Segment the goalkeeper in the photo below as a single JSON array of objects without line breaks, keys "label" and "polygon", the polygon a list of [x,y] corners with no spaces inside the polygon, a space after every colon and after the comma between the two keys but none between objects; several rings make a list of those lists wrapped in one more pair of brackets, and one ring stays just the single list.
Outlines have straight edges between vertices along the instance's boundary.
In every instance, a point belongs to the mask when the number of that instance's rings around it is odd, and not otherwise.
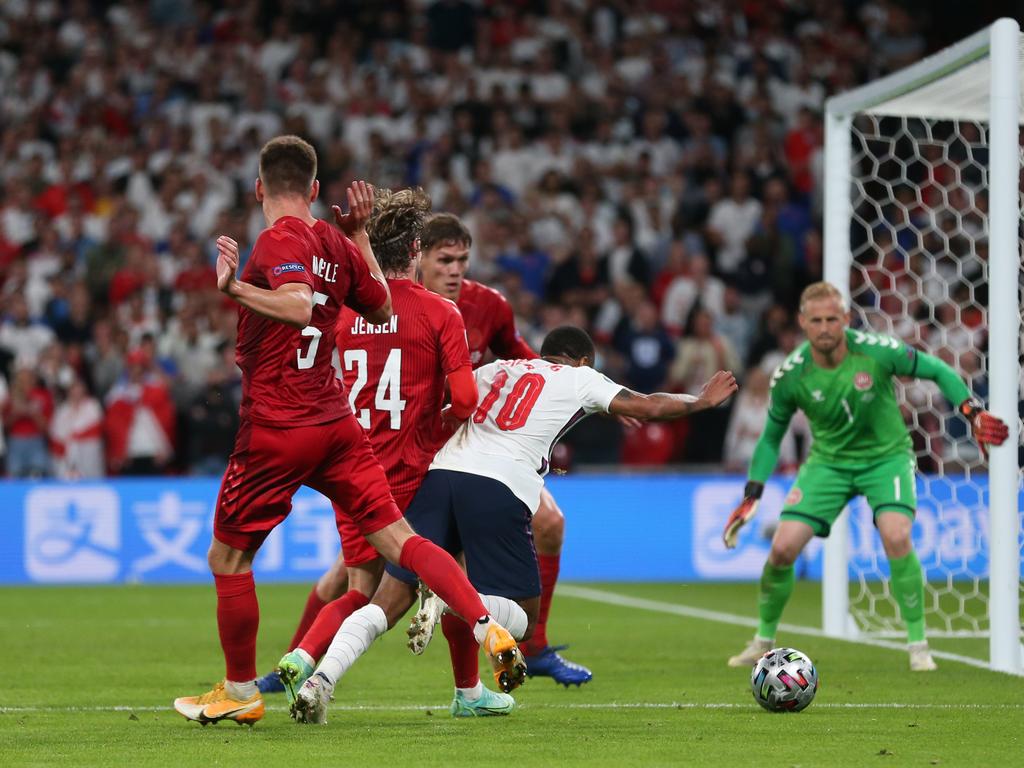
[{"label": "goalkeeper", "polygon": [[827,537],[833,523],[853,496],[864,495],[871,508],[890,566],[892,590],[907,628],[910,669],[920,672],[936,669],[925,637],[923,571],[910,539],[916,505],[915,464],[910,438],[894,394],[892,376],[918,377],[935,381],[944,395],[967,418],[983,453],[988,445],[999,445],[1008,437],[1007,425],[976,402],[958,374],[946,363],[890,337],[848,329],[850,316],[840,291],[825,281],[808,286],[801,295],[799,323],[807,338],[778,368],[773,376],[766,425],[753,454],[743,501],[729,517],[723,536],[726,547],[734,548],[740,528],[754,516],[763,486],[777,463],[780,442],[797,407],[805,411],[814,438],[810,453],[787,496],[760,581],[758,633],[745,649],[727,662],[733,667],[750,666],[774,646],[777,627],[794,586],[794,562],[813,536]]}]

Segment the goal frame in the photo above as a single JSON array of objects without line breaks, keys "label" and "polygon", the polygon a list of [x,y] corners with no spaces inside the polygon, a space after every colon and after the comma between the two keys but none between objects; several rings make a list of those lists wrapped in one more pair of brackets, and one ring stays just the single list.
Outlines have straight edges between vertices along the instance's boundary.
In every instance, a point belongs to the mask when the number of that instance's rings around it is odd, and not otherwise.
[{"label": "goal frame", "polygon": [[[851,130],[857,113],[984,121],[989,125],[989,341],[988,364],[990,388],[989,408],[1009,422],[1009,437],[1003,445],[991,449],[989,459],[989,668],[1018,675],[1024,674],[1024,647],[1021,643],[1020,608],[1020,564],[1017,454],[1019,442],[1018,402],[1020,395],[1021,369],[1019,361],[1020,315],[1017,279],[998,279],[1019,274],[1022,265],[1018,235],[1021,212],[1019,196],[1022,50],[1020,27],[1014,19],[1004,18],[957,43],[906,68],[854,90],[827,99],[825,112],[824,201],[824,276],[848,297],[852,260],[850,230],[853,215]],[[828,637],[855,638],[861,633],[849,611],[849,520],[845,512],[832,528],[824,547],[822,602],[823,631]],[[909,108],[901,98],[923,89],[948,87],[950,77],[983,63],[987,64],[988,102],[965,107],[952,99],[927,110]]]}]

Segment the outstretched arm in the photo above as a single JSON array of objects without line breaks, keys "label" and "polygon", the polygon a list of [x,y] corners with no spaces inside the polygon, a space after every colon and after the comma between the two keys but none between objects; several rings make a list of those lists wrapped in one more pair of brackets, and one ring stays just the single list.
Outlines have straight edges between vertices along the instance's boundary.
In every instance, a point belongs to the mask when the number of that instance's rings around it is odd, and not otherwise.
[{"label": "outstretched arm", "polygon": [[981,403],[973,398],[970,390],[955,370],[940,358],[918,351],[915,358],[916,376],[936,382],[946,399],[955,404],[958,410],[970,423],[973,436],[987,457],[987,445],[1001,445],[1008,437],[1008,428],[1004,421],[985,409]]},{"label": "outstretched arm", "polygon": [[718,371],[704,386],[698,396],[682,394],[658,393],[647,395],[623,388],[610,403],[608,410],[613,415],[630,417],[646,421],[671,420],[678,419],[696,412],[717,406],[724,402],[738,389],[732,372]]},{"label": "outstretched arm", "polygon": [[308,284],[298,282],[286,283],[273,290],[260,288],[236,278],[238,263],[238,243],[228,236],[219,236],[216,242],[218,251],[217,266],[217,287],[241,305],[261,315],[299,329],[309,326],[313,308],[312,291]]}]

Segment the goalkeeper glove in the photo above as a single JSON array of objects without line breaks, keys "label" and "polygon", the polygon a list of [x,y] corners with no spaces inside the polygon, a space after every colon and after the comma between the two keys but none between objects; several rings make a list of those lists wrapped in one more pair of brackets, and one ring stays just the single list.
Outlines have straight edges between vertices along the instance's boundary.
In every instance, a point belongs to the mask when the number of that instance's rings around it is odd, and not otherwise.
[{"label": "goalkeeper glove", "polygon": [[744,498],[731,514],[726,524],[722,537],[725,548],[730,549],[735,548],[740,529],[755,516],[764,487],[763,483],[752,481],[747,481],[744,491]]},{"label": "goalkeeper glove", "polygon": [[959,406],[960,413],[967,419],[971,426],[973,437],[981,449],[984,456],[988,458],[987,445],[1000,445],[1007,439],[1009,432],[1008,427],[1004,421],[983,408],[979,402],[973,399],[968,399]]}]

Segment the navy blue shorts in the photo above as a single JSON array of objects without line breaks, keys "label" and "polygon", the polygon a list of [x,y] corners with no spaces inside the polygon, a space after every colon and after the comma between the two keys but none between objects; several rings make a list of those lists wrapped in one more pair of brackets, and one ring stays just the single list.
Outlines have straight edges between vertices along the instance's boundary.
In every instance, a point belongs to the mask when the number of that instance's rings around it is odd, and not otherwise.
[{"label": "navy blue shorts", "polygon": [[[435,469],[429,471],[405,512],[405,518],[416,532],[455,556],[464,551],[468,578],[478,592],[517,600],[539,596],[541,591],[538,561],[534,546],[529,508],[506,485],[488,477],[456,471]],[[386,571],[405,583],[416,584],[417,576],[409,571],[388,563]]]}]

